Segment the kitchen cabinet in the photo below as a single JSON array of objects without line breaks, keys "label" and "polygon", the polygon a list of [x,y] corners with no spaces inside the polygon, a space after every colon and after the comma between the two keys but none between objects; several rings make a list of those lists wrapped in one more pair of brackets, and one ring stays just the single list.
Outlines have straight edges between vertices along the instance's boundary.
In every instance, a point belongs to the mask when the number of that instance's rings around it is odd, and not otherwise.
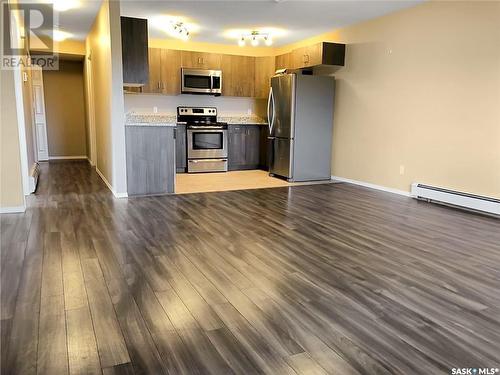
[{"label": "kitchen cabinet", "polygon": [[157,48],[149,48],[148,55],[149,74],[149,78],[147,84],[143,88],[143,93],[161,93],[161,49]]},{"label": "kitchen cabinet", "polygon": [[255,84],[254,97],[259,98],[267,98],[269,94],[270,81],[275,72],[275,58],[271,56],[267,57],[255,57]]},{"label": "kitchen cabinet", "polygon": [[321,65],[327,65],[342,66],[344,65],[345,51],[345,45],[343,44],[327,42],[318,43],[297,49],[292,52],[292,59],[291,63],[292,69],[305,68]]},{"label": "kitchen cabinet", "polygon": [[222,94],[226,96],[249,97],[254,97],[255,79],[255,57],[231,55],[222,55],[221,64],[221,68],[223,73],[222,84]]},{"label": "kitchen cabinet", "polygon": [[228,130],[228,170],[236,170],[241,169],[245,164],[246,140],[246,131],[245,126],[241,125],[229,125]]},{"label": "kitchen cabinet", "polygon": [[128,195],[149,195],[170,193],[174,193],[175,189],[175,167],[176,163],[175,138],[175,127],[163,126],[126,126],[125,134],[126,138],[127,187]]},{"label": "kitchen cabinet", "polygon": [[181,59],[181,51],[176,50],[153,48],[149,48],[149,79],[147,85],[144,86],[143,91],[145,93],[158,93],[170,95],[176,95],[180,94],[180,81]]},{"label": "kitchen cabinet", "polygon": [[260,162],[260,125],[229,125],[228,136],[228,169],[231,170],[258,169]]},{"label": "kitchen cabinet", "polygon": [[197,69],[219,69],[223,71],[222,82],[222,94],[226,96],[264,98],[268,97],[270,81],[276,70],[286,68],[292,69],[307,68],[320,65],[344,66],[345,44],[322,42],[295,49],[291,52],[277,56],[256,57],[164,49],[150,48],[148,54],[149,76],[142,92],[176,95],[180,94],[181,67]]},{"label": "kitchen cabinet", "polygon": [[181,51],[169,49],[161,49],[161,70],[160,77],[161,75],[162,92],[163,94],[172,95],[176,95],[180,94],[181,90]]},{"label": "kitchen cabinet", "polygon": [[122,52],[123,86],[141,86],[148,83],[148,27],[146,19],[142,19],[126,17],[121,17],[121,30]]},{"label": "kitchen cabinet", "polygon": [[182,68],[207,69],[216,70],[221,69],[221,63],[222,55],[220,54],[200,52],[188,51],[181,51]]},{"label": "kitchen cabinet", "polygon": [[182,173],[186,172],[187,166],[187,159],[186,136],[187,132],[186,125],[177,125],[177,130],[175,146],[176,152],[176,173]]},{"label": "kitchen cabinet", "polygon": [[268,138],[270,134],[268,125],[264,126],[260,126],[260,134],[259,157],[259,163],[260,169],[269,170],[269,162],[270,150],[271,144]]},{"label": "kitchen cabinet", "polygon": [[308,68],[321,65],[344,66],[345,52],[345,44],[329,42],[322,42],[295,49],[291,52],[286,54],[276,56],[276,69],[282,69],[286,68],[291,69]]},{"label": "kitchen cabinet", "polygon": [[292,53],[287,53],[285,54],[284,54],[276,56],[275,61],[275,66],[276,70],[280,69],[291,68]]},{"label": "kitchen cabinet", "polygon": [[294,69],[314,66],[322,64],[322,49],[321,47],[322,43],[315,43],[317,44],[296,49],[292,53],[292,60],[291,65],[293,70]]},{"label": "kitchen cabinet", "polygon": [[260,156],[260,130],[261,126],[257,125],[246,125],[247,131],[245,142],[246,153],[245,156],[245,164],[252,168],[256,168],[259,166]]}]

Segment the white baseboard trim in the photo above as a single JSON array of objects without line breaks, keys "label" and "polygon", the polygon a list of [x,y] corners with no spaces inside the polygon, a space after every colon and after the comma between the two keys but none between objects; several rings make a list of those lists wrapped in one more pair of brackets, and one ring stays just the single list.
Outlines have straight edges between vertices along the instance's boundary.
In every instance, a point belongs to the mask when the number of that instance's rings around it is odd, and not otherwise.
[{"label": "white baseboard trim", "polygon": [[49,160],[88,160],[88,157],[85,155],[80,155],[76,156],[49,156]]},{"label": "white baseboard trim", "polygon": [[5,207],[0,207],[0,214],[20,213],[24,213],[26,210],[26,208],[23,204],[23,206]]},{"label": "white baseboard trim", "polygon": [[99,170],[97,166],[96,165],[95,169],[98,174],[103,181],[111,192],[112,192],[116,199],[117,198],[128,198],[128,194],[126,193],[118,193],[114,190],[112,186],[101,171]]},{"label": "white baseboard trim", "polygon": [[405,191],[397,189],[391,188],[386,187],[370,183],[345,178],[336,176],[332,176],[332,180],[335,182],[343,182],[361,186],[373,189],[391,193],[400,195],[408,197],[410,197],[410,192]]}]

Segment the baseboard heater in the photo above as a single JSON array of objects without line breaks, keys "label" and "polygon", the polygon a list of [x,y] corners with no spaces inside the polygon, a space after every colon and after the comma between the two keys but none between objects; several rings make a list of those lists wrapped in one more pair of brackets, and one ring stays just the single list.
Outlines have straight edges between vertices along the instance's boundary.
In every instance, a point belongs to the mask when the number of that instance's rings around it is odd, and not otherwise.
[{"label": "baseboard heater", "polygon": [[482,196],[431,186],[418,183],[413,183],[411,186],[411,197],[419,199],[423,199],[440,203],[443,203],[455,206],[497,215],[500,215],[500,200],[489,197]]}]

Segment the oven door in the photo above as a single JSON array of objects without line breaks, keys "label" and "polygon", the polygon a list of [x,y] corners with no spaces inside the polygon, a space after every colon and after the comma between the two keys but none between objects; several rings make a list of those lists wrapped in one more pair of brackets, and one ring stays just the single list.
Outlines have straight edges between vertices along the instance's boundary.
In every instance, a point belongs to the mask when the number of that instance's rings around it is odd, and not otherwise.
[{"label": "oven door", "polygon": [[222,81],[222,75],[221,71],[213,70],[191,69],[185,69],[183,68],[181,72],[181,77],[182,93],[188,93],[209,94],[216,95],[221,93]]},{"label": "oven door", "polygon": [[188,159],[219,158],[227,158],[227,129],[222,129],[201,128],[197,129],[187,129],[187,139]]}]

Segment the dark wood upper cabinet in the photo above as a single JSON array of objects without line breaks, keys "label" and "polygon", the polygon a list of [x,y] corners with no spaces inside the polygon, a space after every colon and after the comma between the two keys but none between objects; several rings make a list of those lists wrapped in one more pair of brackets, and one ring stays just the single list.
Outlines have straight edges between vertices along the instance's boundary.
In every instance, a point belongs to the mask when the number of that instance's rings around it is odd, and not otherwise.
[{"label": "dark wood upper cabinet", "polygon": [[321,52],[321,64],[325,65],[344,66],[345,58],[345,44],[329,42],[323,42],[319,44],[318,48]]},{"label": "dark wood upper cabinet", "polygon": [[148,66],[148,27],[146,19],[142,19],[126,17],[121,17],[122,60],[123,70],[123,80],[124,86],[141,86],[147,84],[149,71]]}]

